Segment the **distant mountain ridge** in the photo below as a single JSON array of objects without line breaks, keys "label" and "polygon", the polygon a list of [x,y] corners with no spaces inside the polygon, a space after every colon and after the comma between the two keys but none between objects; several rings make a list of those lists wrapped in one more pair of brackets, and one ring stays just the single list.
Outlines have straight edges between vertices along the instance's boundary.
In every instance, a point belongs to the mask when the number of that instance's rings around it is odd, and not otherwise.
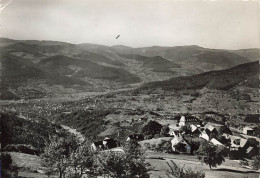
[{"label": "distant mountain ridge", "polygon": [[78,91],[103,91],[109,89],[132,87],[132,84],[138,85],[142,83],[167,80],[174,77],[194,75],[214,70],[220,70],[227,69],[242,64],[257,60],[259,49],[224,50],[210,49],[205,48],[194,45],[188,46],[165,47],[159,46],[155,46],[139,48],[134,48],[122,45],[110,46],[86,43],[84,44],[72,44],[64,42],[54,41],[18,40],[4,38],[0,38],[0,45],[1,61],[0,65],[1,71],[1,87],[6,91],[3,93],[11,93],[19,95],[25,90],[36,90],[40,93],[50,93],[63,92],[68,93]]}]

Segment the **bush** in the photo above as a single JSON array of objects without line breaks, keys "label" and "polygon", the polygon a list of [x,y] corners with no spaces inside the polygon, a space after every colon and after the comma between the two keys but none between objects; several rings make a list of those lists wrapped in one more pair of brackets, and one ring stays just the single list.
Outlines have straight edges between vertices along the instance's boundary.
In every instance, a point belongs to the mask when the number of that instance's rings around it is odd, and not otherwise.
[{"label": "bush", "polygon": [[1,176],[4,177],[17,177],[18,175],[18,167],[14,164],[12,159],[10,155],[10,154],[5,153],[0,155],[1,161]]},{"label": "bush", "polygon": [[157,134],[160,134],[162,126],[162,125],[155,121],[149,121],[147,125],[144,126],[141,130],[141,131],[144,136],[148,135],[152,135],[153,137]]},{"label": "bush", "polygon": [[256,155],[258,156],[253,157],[253,161],[254,159],[253,164],[253,168],[257,170],[260,168],[260,155]]},{"label": "bush", "polygon": [[147,149],[151,149],[151,147],[150,143],[144,143],[144,147]]},{"label": "bush", "polygon": [[169,136],[169,132],[170,130],[168,125],[165,125],[161,128],[160,135],[163,137]]},{"label": "bush", "polygon": [[146,140],[154,138],[153,137],[153,135],[148,135],[144,136],[145,141]]},{"label": "bush", "polygon": [[247,115],[244,121],[244,122],[253,123],[259,123],[260,114],[249,114],[251,115]]},{"label": "bush", "polygon": [[5,169],[11,169],[12,167],[12,162],[13,162],[11,157],[10,154],[4,153],[6,154],[1,154],[1,167]]},{"label": "bush", "polygon": [[154,138],[160,138],[162,136],[159,134],[155,134]]},{"label": "bush", "polygon": [[173,176],[179,178],[205,178],[205,173],[202,171],[198,171],[190,169],[192,168],[185,169],[183,165],[183,167],[178,166],[176,163],[171,160],[171,165],[168,161],[167,164],[169,166],[170,170],[165,173],[168,175],[169,178],[171,177],[169,176]]}]

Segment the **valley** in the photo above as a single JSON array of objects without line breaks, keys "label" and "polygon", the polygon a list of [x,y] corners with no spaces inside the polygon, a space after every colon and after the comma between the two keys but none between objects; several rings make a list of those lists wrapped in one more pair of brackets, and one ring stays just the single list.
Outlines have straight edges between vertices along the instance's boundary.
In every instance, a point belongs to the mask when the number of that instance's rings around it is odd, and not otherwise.
[{"label": "valley", "polygon": [[[85,139],[93,143],[108,138],[115,139],[120,150],[125,143],[127,137],[133,134],[142,133],[143,128],[151,122],[156,122],[162,126],[180,129],[178,126],[181,116],[197,118],[203,127],[208,124],[215,126],[224,125],[231,129],[233,136],[243,139],[249,139],[248,135],[242,134],[245,127],[259,128],[259,124],[256,120],[259,115],[259,63],[256,59],[257,50],[252,49],[233,51],[202,48],[198,46],[160,47],[134,48],[123,46],[106,46],[90,44],[73,44],[51,41],[22,41],[2,38],[0,42],[1,58],[1,74],[0,103],[1,125],[5,124],[6,130],[1,130],[1,137],[6,138],[2,144],[4,152],[10,154],[20,169],[19,174],[23,176],[44,176],[40,162],[40,156],[43,152],[44,144],[49,144],[51,136],[77,135],[81,140]],[[241,177],[249,175],[255,176],[259,173],[242,166],[243,159],[236,161],[228,157],[226,162],[217,169],[211,171],[204,165],[199,164],[195,156],[181,153],[167,153],[151,148],[147,151],[146,161],[155,167],[151,172],[151,178],[166,174],[162,167],[166,167],[167,163],[172,160],[179,164],[205,171],[206,177],[213,177],[220,174],[224,177],[228,175],[235,177]],[[154,140],[164,138],[158,135],[146,135],[145,139],[149,144]],[[37,149],[37,153],[19,153],[11,149],[22,149],[24,145],[29,151]],[[198,139],[194,135],[183,132],[183,137]],[[167,135],[168,141],[175,138],[171,135]],[[252,163],[252,156],[247,161],[248,165]],[[26,168],[25,164],[26,161],[30,162]],[[253,139],[260,137],[253,135]],[[256,144],[254,149],[259,149]],[[238,173],[233,171],[239,169]]]}]

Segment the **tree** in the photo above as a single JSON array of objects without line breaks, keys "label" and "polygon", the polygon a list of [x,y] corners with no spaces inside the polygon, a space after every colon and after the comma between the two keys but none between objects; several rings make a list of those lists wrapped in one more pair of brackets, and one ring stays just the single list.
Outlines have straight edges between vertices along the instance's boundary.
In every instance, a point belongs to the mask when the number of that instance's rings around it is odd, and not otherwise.
[{"label": "tree", "polygon": [[124,152],[119,152],[107,151],[99,152],[99,153],[95,158],[95,167],[99,174],[110,176],[114,178],[127,178],[131,177],[136,178],[149,178],[149,173],[148,175],[149,167],[148,169],[149,164],[145,163],[145,158],[144,151],[143,151],[138,143],[133,141],[129,141],[131,142],[126,143],[123,148]]},{"label": "tree", "polygon": [[168,125],[164,125],[161,129],[160,134],[162,137],[168,136],[169,134],[169,132],[170,130]]},{"label": "tree", "polygon": [[155,151],[158,151],[163,152],[163,151],[168,153],[172,153],[173,152],[172,145],[170,141],[162,140],[161,143],[156,144],[155,147]]},{"label": "tree", "polygon": [[13,162],[11,155],[7,153],[2,153],[1,155],[0,153],[1,167],[2,171],[1,174],[2,172],[2,177],[18,177],[18,168]]},{"label": "tree", "polygon": [[247,141],[249,146],[256,147],[260,144],[259,143],[255,138],[248,138],[248,140]]},{"label": "tree", "polygon": [[192,132],[191,131],[191,127],[188,125],[184,125],[186,126],[182,126],[180,129],[180,132],[183,133],[184,132],[186,134],[191,134]]},{"label": "tree", "polygon": [[211,133],[210,135],[210,139],[216,138],[215,139],[217,138],[217,134],[215,133]]},{"label": "tree", "polygon": [[217,167],[217,165],[221,165],[225,160],[224,158],[222,149],[221,149],[218,147],[209,142],[204,142],[206,143],[202,143],[200,147],[197,151],[197,157],[201,162],[207,164],[205,165],[209,165],[210,169],[213,167]]},{"label": "tree", "polygon": [[148,135],[152,135],[154,137],[155,134],[160,134],[160,133],[162,126],[162,125],[155,121],[149,121],[148,124],[143,127],[141,131],[144,136]]},{"label": "tree", "polygon": [[78,147],[78,143],[79,143],[76,137],[74,136],[69,136],[67,137],[55,137],[51,138],[50,144],[46,146],[44,152],[41,156],[42,160],[42,165],[48,168],[49,168],[50,171],[58,171],[59,173],[59,177],[62,178],[67,168],[69,167],[70,163],[70,158],[69,158],[72,152]]},{"label": "tree", "polygon": [[81,143],[75,150],[74,149],[70,155],[69,162],[70,162],[70,166],[73,167],[75,176],[78,177],[82,177],[83,174],[88,172],[89,174],[93,174],[93,170],[92,170],[94,162],[94,152],[91,150],[90,143],[86,141],[87,142]]}]

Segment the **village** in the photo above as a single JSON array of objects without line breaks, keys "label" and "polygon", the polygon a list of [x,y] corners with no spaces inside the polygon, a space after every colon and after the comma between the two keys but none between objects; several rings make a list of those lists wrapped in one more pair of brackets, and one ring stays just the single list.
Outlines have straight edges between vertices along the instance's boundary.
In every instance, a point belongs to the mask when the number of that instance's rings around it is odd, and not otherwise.
[{"label": "village", "polygon": [[[134,141],[138,142],[147,152],[159,152],[178,155],[196,155],[196,152],[202,143],[212,144],[225,152],[225,157],[230,160],[239,160],[239,163],[242,167],[252,169],[251,163],[253,158],[259,154],[259,139],[257,136],[257,127],[244,126],[242,130],[231,128],[224,123],[222,124],[201,122],[196,116],[189,115],[185,116],[183,115],[176,121],[172,121],[172,124],[161,125],[158,121],[143,119],[141,120],[147,124],[142,128],[140,133],[136,133],[130,134],[125,138],[125,142]],[[120,146],[122,141],[118,141],[117,139],[106,136],[104,139],[92,143],[91,148],[94,150],[106,150],[123,152]]]}]

